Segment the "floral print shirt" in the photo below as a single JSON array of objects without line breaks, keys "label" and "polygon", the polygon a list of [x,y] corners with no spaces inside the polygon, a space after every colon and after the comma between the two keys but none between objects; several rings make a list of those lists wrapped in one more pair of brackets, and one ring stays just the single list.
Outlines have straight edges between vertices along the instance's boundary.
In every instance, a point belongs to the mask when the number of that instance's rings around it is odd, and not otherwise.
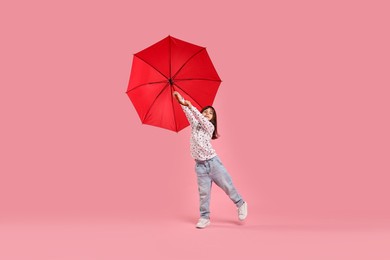
[{"label": "floral print shirt", "polygon": [[191,126],[190,150],[192,158],[202,161],[210,159],[217,155],[210,142],[211,141],[214,129],[214,125],[205,117],[197,110],[197,108],[193,106],[189,107],[181,105],[184,112]]}]

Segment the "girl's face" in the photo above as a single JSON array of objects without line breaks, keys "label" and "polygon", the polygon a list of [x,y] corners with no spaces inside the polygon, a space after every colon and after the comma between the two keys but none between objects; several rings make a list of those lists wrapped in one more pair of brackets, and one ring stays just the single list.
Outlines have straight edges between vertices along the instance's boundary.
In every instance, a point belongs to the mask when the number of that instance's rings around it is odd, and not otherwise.
[{"label": "girl's face", "polygon": [[214,114],[214,112],[212,108],[208,108],[202,112],[202,115],[208,119],[209,121],[213,118]]}]

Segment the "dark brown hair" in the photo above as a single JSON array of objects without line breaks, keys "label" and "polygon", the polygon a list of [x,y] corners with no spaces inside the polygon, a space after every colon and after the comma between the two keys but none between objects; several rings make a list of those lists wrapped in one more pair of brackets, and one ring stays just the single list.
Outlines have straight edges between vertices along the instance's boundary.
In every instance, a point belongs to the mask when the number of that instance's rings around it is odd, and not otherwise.
[{"label": "dark brown hair", "polygon": [[213,111],[213,116],[211,120],[210,121],[214,126],[214,130],[213,132],[212,139],[217,139],[219,136],[217,129],[217,118],[216,109],[215,111],[214,107],[210,106],[205,106],[207,107],[204,107],[201,111],[202,114],[206,109],[211,108]]}]

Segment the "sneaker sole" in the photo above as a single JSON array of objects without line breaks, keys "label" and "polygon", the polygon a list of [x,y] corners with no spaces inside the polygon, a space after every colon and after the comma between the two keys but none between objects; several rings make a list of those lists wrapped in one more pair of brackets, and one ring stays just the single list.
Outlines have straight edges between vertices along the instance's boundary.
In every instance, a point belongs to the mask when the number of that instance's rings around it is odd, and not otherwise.
[{"label": "sneaker sole", "polygon": [[203,229],[210,225],[210,222],[208,223],[204,226],[196,226],[197,229]]},{"label": "sneaker sole", "polygon": [[247,217],[247,216],[244,218],[239,218],[240,221],[244,221]]}]

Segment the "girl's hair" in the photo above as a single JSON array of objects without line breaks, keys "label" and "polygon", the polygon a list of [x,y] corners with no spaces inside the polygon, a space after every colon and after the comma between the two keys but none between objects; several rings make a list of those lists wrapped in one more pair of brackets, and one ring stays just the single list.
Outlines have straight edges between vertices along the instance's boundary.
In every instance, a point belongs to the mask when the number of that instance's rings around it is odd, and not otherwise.
[{"label": "girl's hair", "polygon": [[213,132],[212,139],[217,139],[219,136],[217,129],[217,115],[215,109],[211,106],[208,106],[204,107],[201,111],[202,114],[206,109],[211,108],[213,111],[213,116],[211,120],[210,121],[214,126],[214,130]]}]

